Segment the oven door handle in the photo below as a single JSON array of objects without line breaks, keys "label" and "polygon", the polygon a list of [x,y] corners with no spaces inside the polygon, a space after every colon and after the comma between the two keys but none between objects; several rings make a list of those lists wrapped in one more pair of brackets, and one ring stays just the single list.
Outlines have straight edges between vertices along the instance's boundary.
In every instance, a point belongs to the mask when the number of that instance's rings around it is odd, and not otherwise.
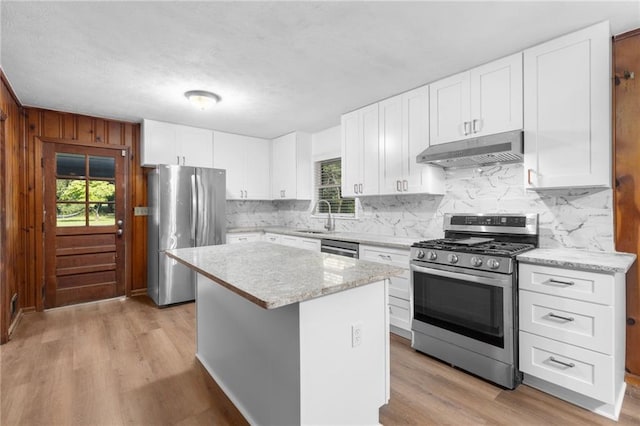
[{"label": "oven door handle", "polygon": [[511,281],[511,275],[505,275],[499,279],[475,275],[465,273],[453,272],[439,269],[427,268],[411,264],[410,266],[412,271],[438,276],[472,282],[481,284],[497,286],[505,288],[508,288],[512,286]]}]

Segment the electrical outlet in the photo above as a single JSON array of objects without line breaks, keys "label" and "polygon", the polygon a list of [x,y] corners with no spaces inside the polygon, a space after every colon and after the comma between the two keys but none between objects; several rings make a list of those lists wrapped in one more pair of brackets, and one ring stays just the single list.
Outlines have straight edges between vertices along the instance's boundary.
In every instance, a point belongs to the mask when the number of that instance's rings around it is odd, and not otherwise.
[{"label": "electrical outlet", "polygon": [[356,347],[362,345],[363,333],[362,323],[358,322],[351,325],[352,337],[352,347]]},{"label": "electrical outlet", "polygon": [[134,207],[134,216],[148,216],[149,213],[148,208],[149,207],[141,206],[139,207]]}]

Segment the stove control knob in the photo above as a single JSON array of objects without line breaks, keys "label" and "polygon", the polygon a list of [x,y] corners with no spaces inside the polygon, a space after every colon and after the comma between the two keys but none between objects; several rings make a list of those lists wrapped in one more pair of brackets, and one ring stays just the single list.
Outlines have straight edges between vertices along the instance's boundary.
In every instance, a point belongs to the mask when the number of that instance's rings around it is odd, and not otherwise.
[{"label": "stove control knob", "polygon": [[449,263],[454,264],[458,262],[458,256],[454,254],[450,254],[449,253],[448,258]]},{"label": "stove control knob", "polygon": [[475,267],[479,267],[481,266],[483,262],[481,258],[473,256],[470,260],[471,265]]},{"label": "stove control knob", "polygon": [[432,251],[429,251],[427,254],[428,261],[429,260],[435,260],[437,259],[437,255],[436,252]]},{"label": "stove control knob", "polygon": [[487,260],[487,266],[491,269],[498,269],[500,265],[499,261],[495,259],[492,258]]},{"label": "stove control knob", "polygon": [[422,250],[418,250],[416,255],[417,255],[418,260],[419,259],[423,259],[425,256],[425,252]]}]

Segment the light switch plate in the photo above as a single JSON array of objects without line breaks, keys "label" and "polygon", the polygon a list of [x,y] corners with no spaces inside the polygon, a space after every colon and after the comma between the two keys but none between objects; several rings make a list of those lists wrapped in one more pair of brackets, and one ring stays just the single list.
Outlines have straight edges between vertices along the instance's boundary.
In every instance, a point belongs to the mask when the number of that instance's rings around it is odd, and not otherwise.
[{"label": "light switch plate", "polygon": [[148,216],[148,207],[144,206],[146,207],[134,207],[134,216]]}]

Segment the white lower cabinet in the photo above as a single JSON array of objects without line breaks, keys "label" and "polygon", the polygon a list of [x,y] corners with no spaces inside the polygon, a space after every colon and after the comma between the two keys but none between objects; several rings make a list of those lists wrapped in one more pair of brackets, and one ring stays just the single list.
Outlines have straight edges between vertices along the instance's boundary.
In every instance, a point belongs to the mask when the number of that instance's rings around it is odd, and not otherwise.
[{"label": "white lower cabinet", "polygon": [[321,243],[320,239],[312,238],[308,238],[289,235],[281,234],[269,233],[264,234],[264,241],[287,246],[305,249],[320,252],[320,247]]},{"label": "white lower cabinet", "polygon": [[520,369],[524,374],[524,383],[607,417],[617,420],[624,395],[625,331],[625,274],[576,270],[521,262],[519,266],[519,351]]},{"label": "white lower cabinet", "polygon": [[226,243],[229,244],[248,242],[254,242],[262,240],[262,232],[242,232],[240,233],[228,233],[226,237]]},{"label": "white lower cabinet", "polygon": [[411,339],[412,299],[410,282],[409,259],[409,250],[365,245],[360,244],[360,259],[381,263],[391,264],[405,269],[404,273],[400,276],[390,278],[389,289],[389,299],[388,303],[391,332]]}]

